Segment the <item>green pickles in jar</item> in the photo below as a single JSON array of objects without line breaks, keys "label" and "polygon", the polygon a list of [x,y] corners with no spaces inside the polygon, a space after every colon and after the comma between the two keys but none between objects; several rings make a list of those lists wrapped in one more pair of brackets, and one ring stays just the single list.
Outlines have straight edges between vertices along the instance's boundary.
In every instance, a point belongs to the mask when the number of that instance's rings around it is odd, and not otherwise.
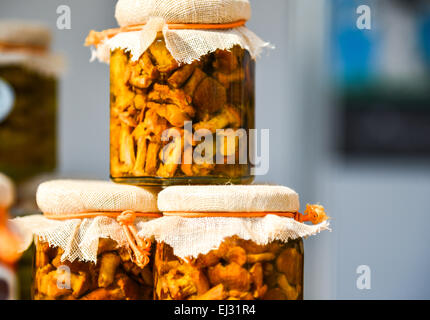
[{"label": "green pickles in jar", "polygon": [[57,98],[57,83],[56,79],[18,65],[0,66],[0,78],[3,88],[7,88],[13,100],[8,111],[4,113],[0,120],[0,171],[5,173],[19,183],[39,174],[53,171],[56,167],[56,140]]}]

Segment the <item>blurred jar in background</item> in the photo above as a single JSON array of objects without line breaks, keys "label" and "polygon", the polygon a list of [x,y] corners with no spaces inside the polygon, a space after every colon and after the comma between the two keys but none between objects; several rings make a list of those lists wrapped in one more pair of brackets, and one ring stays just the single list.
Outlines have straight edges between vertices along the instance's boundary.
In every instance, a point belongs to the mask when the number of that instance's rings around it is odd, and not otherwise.
[{"label": "blurred jar in background", "polygon": [[0,164],[0,170],[12,178],[17,184],[17,213],[22,214],[19,208],[20,203],[28,201],[21,196],[21,188],[24,183],[40,174],[52,172],[56,169],[57,99],[57,79],[63,68],[63,62],[61,57],[50,54],[51,31],[44,26],[37,23],[33,23],[13,21],[0,21]]},{"label": "blurred jar in background", "polygon": [[4,175],[0,173],[0,300],[9,300],[16,299],[17,297],[16,263],[19,259],[18,249],[19,243],[16,237],[8,227],[8,208],[12,205],[14,198],[14,189],[12,181]]}]

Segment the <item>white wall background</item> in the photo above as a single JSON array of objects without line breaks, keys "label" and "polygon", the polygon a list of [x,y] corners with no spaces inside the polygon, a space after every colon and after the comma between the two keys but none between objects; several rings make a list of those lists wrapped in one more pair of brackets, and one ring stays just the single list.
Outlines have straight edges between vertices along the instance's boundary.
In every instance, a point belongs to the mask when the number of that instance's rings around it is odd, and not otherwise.
[{"label": "white wall background", "polygon": [[[306,278],[305,293],[307,299],[350,299],[430,298],[429,275],[430,260],[427,245],[430,238],[425,226],[429,223],[430,169],[428,164],[376,162],[343,163],[331,154],[329,140],[331,112],[328,94],[328,75],[330,71],[326,58],[330,0],[252,0],[254,15],[249,27],[276,46],[276,50],[262,57],[257,67],[257,126],[271,129],[271,164],[269,174],[259,181],[286,184],[301,193],[302,203],[322,201],[333,218],[333,231],[305,241]],[[114,0],[2,0],[0,4],[0,18],[16,17],[43,20],[55,29],[57,5],[68,4],[72,10],[72,31],[55,31],[54,50],[64,53],[69,61],[69,71],[61,81],[60,142],[60,173],[67,175],[108,178],[109,71],[107,66],[89,62],[90,50],[82,45],[88,30],[109,28],[116,25],[114,18]],[[372,290],[359,292],[356,287],[356,267],[363,263],[372,268]]]}]

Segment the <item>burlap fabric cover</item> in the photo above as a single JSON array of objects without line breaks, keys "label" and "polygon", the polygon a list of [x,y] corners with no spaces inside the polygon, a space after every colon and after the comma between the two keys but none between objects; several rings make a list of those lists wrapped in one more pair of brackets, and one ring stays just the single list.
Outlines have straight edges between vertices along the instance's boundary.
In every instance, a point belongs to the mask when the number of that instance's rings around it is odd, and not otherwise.
[{"label": "burlap fabric cover", "polygon": [[0,173],[0,209],[8,209],[13,203],[15,196],[15,190],[12,181],[6,176]]},{"label": "burlap fabric cover", "polygon": [[241,20],[249,20],[251,16],[251,7],[248,0],[119,0],[116,7],[116,19],[121,27],[146,24],[141,31],[121,33],[109,40],[104,41],[93,53],[93,59],[97,57],[100,61],[109,62],[110,51],[119,48],[124,49],[131,52],[133,61],[138,60],[156,38],[158,32],[162,32],[168,49],[174,58],[180,63],[190,63],[198,59],[202,56],[220,49],[226,50],[230,49],[235,45],[239,45],[250,52],[252,58],[256,59],[264,48],[270,46],[244,26],[226,30],[170,30],[168,24],[173,23],[196,24],[219,24],[232,23]]},{"label": "burlap fabric cover", "polygon": [[[274,215],[268,215],[263,218],[231,218],[209,217],[203,218],[165,217],[146,223],[139,234],[141,237],[154,236],[157,241],[169,244],[174,250],[175,255],[183,259],[196,257],[200,254],[206,254],[220,245],[225,238],[236,235],[245,240],[251,240],[262,246],[276,240],[286,241],[293,239],[315,235],[324,230],[329,230],[328,220],[316,226],[297,222],[293,219]],[[158,204],[159,210],[165,212],[213,212],[297,212],[299,208],[299,198],[296,192],[288,188],[279,186],[254,186],[179,186],[167,188],[159,194]]]},{"label": "burlap fabric cover", "polygon": [[[120,213],[127,210],[143,213],[157,213],[157,190],[146,189],[132,186],[118,185],[110,182],[92,181],[81,181],[62,180],[48,182],[41,184],[37,193],[37,202],[45,216],[38,215],[14,219],[13,223],[20,231],[25,240],[22,245],[23,251],[32,243],[27,234],[33,234],[48,242],[51,246],[60,247],[65,251],[61,259],[73,262],[74,260],[97,262],[97,252],[99,238],[109,238],[118,242],[119,246],[129,246],[121,226],[116,219],[102,216],[83,219],[73,219],[61,221],[47,218],[84,213],[111,212],[116,212]],[[141,230],[142,226],[151,219],[143,218],[137,218],[135,222],[137,230]]]},{"label": "burlap fabric cover", "polygon": [[27,46],[31,47],[34,46],[48,49],[51,43],[52,37],[50,29],[40,23],[34,22],[28,22],[12,20],[0,20],[0,66],[5,65],[19,65],[47,76],[59,77],[64,72],[65,68],[65,63],[62,56],[53,54],[47,51],[43,53],[30,50],[1,50],[1,44],[16,45],[24,47]]}]

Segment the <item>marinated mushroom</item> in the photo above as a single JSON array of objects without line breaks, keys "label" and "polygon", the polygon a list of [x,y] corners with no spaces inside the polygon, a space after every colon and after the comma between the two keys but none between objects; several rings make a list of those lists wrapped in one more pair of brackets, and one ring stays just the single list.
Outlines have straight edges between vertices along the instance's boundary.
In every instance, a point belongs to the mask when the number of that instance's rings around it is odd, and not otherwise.
[{"label": "marinated mushroom", "polygon": [[119,247],[115,241],[108,239],[100,239],[98,250],[98,264],[87,262],[76,261],[72,262],[62,259],[64,252],[61,248],[52,248],[44,241],[37,241],[36,248],[34,292],[33,299],[38,300],[148,300],[153,298],[153,282],[152,269],[149,265],[142,269],[133,262],[127,248]]},{"label": "marinated mushroom", "polygon": [[[185,260],[175,257],[172,248],[166,244],[162,243],[157,244],[155,263],[154,267],[156,280],[155,287],[155,298],[162,300],[252,300],[256,299],[263,300],[295,300],[303,298],[303,291],[302,264],[294,262],[297,258],[303,262],[303,254],[297,251],[300,256],[293,256],[289,253],[291,248],[300,247],[301,239],[287,242],[287,244],[277,241],[267,245],[258,245],[251,241],[244,241],[235,236],[224,240],[218,249],[213,250],[206,254],[202,254],[195,258]],[[291,274],[286,274],[277,267],[277,260],[283,266],[290,263],[294,266],[286,272],[293,272],[296,282],[292,283],[288,279]]]},{"label": "marinated mushroom", "polygon": [[[160,36],[137,61],[132,61],[130,53],[117,49],[111,53],[111,175],[113,179],[154,177],[155,178],[200,177],[232,179],[250,176],[250,165],[239,164],[239,152],[231,152],[224,158],[225,164],[218,163],[214,152],[211,163],[198,163],[194,161],[182,163],[188,147],[183,141],[162,141],[162,134],[173,129],[184,131],[186,122],[192,123],[191,136],[200,129],[212,134],[215,145],[217,129],[251,129],[254,124],[253,114],[254,104],[253,92],[247,92],[250,83],[254,81],[252,72],[245,73],[252,61],[245,50],[237,46],[229,50],[217,50],[189,64],[178,64],[167,49],[164,40]],[[193,140],[191,146],[191,156],[199,144]],[[231,150],[239,150],[237,139]],[[171,159],[175,162],[173,166]]]}]

